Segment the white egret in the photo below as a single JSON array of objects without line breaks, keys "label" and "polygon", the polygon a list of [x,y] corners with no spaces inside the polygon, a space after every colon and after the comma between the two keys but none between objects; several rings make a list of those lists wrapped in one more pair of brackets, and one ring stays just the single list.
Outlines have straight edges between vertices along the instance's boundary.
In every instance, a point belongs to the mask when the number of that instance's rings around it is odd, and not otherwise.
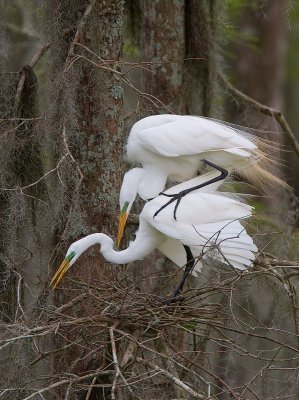
[{"label": "white egret", "polygon": [[[167,180],[179,182],[188,180],[196,176],[203,166],[203,158],[208,163],[219,169],[221,173],[215,180],[224,179],[228,171],[236,170],[253,182],[276,182],[282,184],[279,178],[270,173],[271,168],[274,162],[264,155],[261,148],[268,146],[259,139],[239,128],[220,121],[216,121],[202,117],[183,115],[162,114],[150,116],[142,119],[134,124],[129,135],[127,145],[127,157],[129,161],[142,164],[144,172],[140,179],[141,172],[133,179],[134,175],[130,175],[128,179],[124,178],[120,193],[131,190],[124,187],[129,183],[131,187],[142,199],[147,200],[157,196],[163,191]],[[120,207],[122,216],[128,214],[128,210],[132,205],[128,199],[120,195]],[[182,193],[173,193],[171,202],[180,199],[186,194]],[[212,183],[208,181],[205,185]]]},{"label": "white egret", "polygon": [[[101,246],[100,251],[106,260],[113,263],[124,264],[142,259],[151,253],[154,249],[158,249],[178,266],[182,267],[186,266],[184,276],[177,289],[174,293],[172,299],[180,293],[187,277],[191,270],[201,271],[201,261],[209,257],[242,270],[250,266],[255,257],[254,252],[258,251],[252,239],[241,224],[240,220],[249,217],[252,213],[252,207],[222,193],[214,192],[220,182],[216,182],[209,187],[210,193],[205,187],[205,193],[200,189],[188,194],[177,211],[177,221],[173,217],[174,205],[173,203],[155,218],[153,216],[157,209],[163,206],[168,200],[165,196],[161,195],[146,203],[139,217],[139,226],[135,240],[131,241],[127,249],[120,251],[113,250],[113,240],[108,236],[102,233],[94,233],[73,243],[68,249],[65,259],[55,274],[51,282],[56,287],[66,272],[84,251],[97,243]],[[211,172],[175,186],[169,189],[164,193],[171,194],[198,185],[217,176],[217,172]],[[136,193],[132,191],[129,200],[134,200]],[[136,173],[140,172],[137,168]]]}]

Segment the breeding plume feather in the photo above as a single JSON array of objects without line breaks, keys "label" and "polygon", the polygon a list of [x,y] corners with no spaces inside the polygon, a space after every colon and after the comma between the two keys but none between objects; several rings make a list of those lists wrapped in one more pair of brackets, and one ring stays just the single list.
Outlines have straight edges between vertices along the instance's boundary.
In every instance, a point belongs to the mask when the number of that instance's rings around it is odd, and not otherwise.
[{"label": "breeding plume feather", "polygon": [[[165,114],[146,117],[134,124],[129,135],[127,145],[127,157],[129,161],[142,164],[143,170],[136,173],[129,172],[125,175],[120,193],[120,203],[121,215],[127,215],[132,204],[123,194],[134,190],[142,199],[146,200],[156,197],[164,190],[167,180],[181,182],[192,179],[203,168],[204,162],[218,169],[222,173],[214,179],[219,180],[224,179],[230,171],[236,171],[247,178],[254,184],[277,183],[283,185],[282,181],[271,173],[276,163],[262,151],[271,147],[255,136],[236,126],[202,117]],[[185,194],[177,193],[175,198],[179,201]],[[119,227],[119,243],[122,235],[121,227]],[[209,185],[212,181],[207,181],[204,185]]]},{"label": "breeding plume feather", "polygon": [[[140,120],[133,125],[127,141],[127,157],[129,161],[141,163],[146,172],[144,179],[139,185],[138,192],[144,200],[154,197],[162,191],[167,179],[178,182],[188,180],[196,176],[203,166],[202,159],[207,160],[230,171],[235,170],[250,179],[254,185],[264,179],[279,183],[282,182],[271,173],[274,163],[262,150],[270,147],[261,140],[246,131],[248,130],[223,122],[195,116],[163,114],[147,117]],[[154,177],[154,184],[150,183]]]}]

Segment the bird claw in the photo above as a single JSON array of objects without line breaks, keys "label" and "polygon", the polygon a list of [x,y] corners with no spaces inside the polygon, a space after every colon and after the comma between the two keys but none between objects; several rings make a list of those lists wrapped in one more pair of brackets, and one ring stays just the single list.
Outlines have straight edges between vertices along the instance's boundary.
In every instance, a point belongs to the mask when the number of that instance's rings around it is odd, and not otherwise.
[{"label": "bird claw", "polygon": [[171,305],[175,303],[180,303],[184,301],[185,299],[185,297],[181,295],[176,295],[178,296],[171,297],[170,299],[162,300],[162,304],[167,306]]},{"label": "bird claw", "polygon": [[159,195],[162,195],[168,197],[172,197],[172,198],[177,196],[181,193],[175,194],[167,194],[163,192],[160,192]]},{"label": "bird claw", "polygon": [[[180,193],[171,195],[164,194],[166,196],[172,197],[171,200],[170,200],[156,211],[153,216],[153,219],[165,208],[170,204],[175,201],[177,201],[177,202],[174,209],[174,218],[176,222],[177,220],[176,215],[177,209],[182,199],[189,191],[181,191]],[[162,194],[164,193],[160,193]]]}]

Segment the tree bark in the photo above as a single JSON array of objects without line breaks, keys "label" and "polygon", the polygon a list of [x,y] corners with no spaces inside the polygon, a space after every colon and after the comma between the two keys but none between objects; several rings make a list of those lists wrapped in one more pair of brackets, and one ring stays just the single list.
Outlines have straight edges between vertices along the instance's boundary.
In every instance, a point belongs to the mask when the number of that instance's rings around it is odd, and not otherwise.
[{"label": "tree bark", "polygon": [[[168,109],[175,113],[185,113],[185,107],[182,94],[183,88],[183,65],[185,52],[184,39],[184,0],[177,1],[173,0],[168,1],[158,0],[142,0],[141,7],[142,12],[141,31],[141,48],[142,60],[152,62],[153,65],[150,71],[145,71],[143,75],[143,87],[145,92],[151,94],[164,103]],[[163,107],[158,101],[157,108],[161,110]]]},{"label": "tree bark", "polygon": [[206,1],[186,0],[185,20],[186,32],[186,57],[184,73],[184,98],[186,105],[186,113],[192,115],[215,116],[221,112],[217,100],[217,78],[218,62],[219,55],[217,51],[217,33],[218,31],[216,18],[219,18],[216,13],[221,14],[221,5],[218,0]]},{"label": "tree bark", "polygon": [[[56,291],[53,297],[49,289],[49,279],[64,257],[65,251],[69,244],[80,237],[95,231],[102,231],[113,236],[116,230],[118,209],[118,196],[122,171],[123,90],[119,77],[114,73],[99,69],[86,60],[76,61],[73,53],[79,53],[94,61],[98,61],[97,55],[105,60],[121,60],[123,1],[58,1],[44,3],[42,12],[44,37],[50,44],[50,58],[43,65],[46,78],[41,81],[42,91],[38,91],[36,77],[33,68],[24,67],[25,85],[19,95],[17,110],[13,110],[13,98],[1,118],[39,118],[35,120],[10,122],[11,130],[7,129],[6,150],[11,152],[7,179],[1,178],[3,187],[13,188],[1,206],[6,208],[5,214],[8,218],[3,226],[9,225],[9,245],[4,248],[6,260],[15,271],[15,279],[10,281],[12,292],[7,291],[13,306],[6,308],[12,314],[6,316],[10,320],[35,320],[38,316],[38,309],[53,301],[57,304],[67,303],[74,295]],[[77,348],[64,354],[63,361],[58,357],[41,358],[21,374],[12,373],[7,379],[25,396],[29,393],[23,386],[39,377],[36,387],[46,385],[46,377],[52,367],[59,373],[67,370],[71,373],[80,373],[89,368],[91,360],[87,357],[80,363],[75,363],[81,350]],[[103,257],[84,256],[77,269],[70,272],[69,277],[76,276],[79,269],[82,280],[91,283],[99,276],[104,279],[111,275],[111,266],[106,269]],[[35,345],[41,355],[62,344],[61,340],[35,340]],[[77,315],[91,315],[95,313],[94,303],[84,300],[72,311]],[[19,356],[28,365],[37,356],[31,346],[19,347]],[[37,184],[22,192],[17,189],[35,182],[49,171],[58,168]],[[65,331],[65,337],[70,341],[77,338],[77,334]],[[80,44],[89,48],[94,54],[82,48]],[[5,353],[5,363],[9,358],[9,353]],[[42,94],[38,102],[37,92]],[[92,363],[101,363],[93,358]],[[91,395],[96,396],[95,388]],[[17,93],[17,82],[14,87]]]},{"label": "tree bark", "polygon": [[[86,60],[77,61],[70,67],[74,56],[71,52],[82,54],[96,63],[98,59],[120,61],[122,52],[122,35],[123,1],[103,1],[77,2],[76,9],[72,1],[72,13],[69,12],[69,5],[64,2],[59,2],[59,12],[63,22],[71,17],[73,21],[67,20],[72,28],[67,45],[63,37],[65,52],[62,56],[58,70],[64,65],[60,79],[61,87],[58,83],[57,110],[60,114],[58,132],[56,128],[61,150],[63,144],[61,134],[65,125],[67,143],[77,164],[71,166],[72,170],[68,172],[71,185],[67,193],[69,199],[64,206],[63,220],[58,238],[62,237],[68,245],[79,237],[94,232],[104,232],[113,237],[116,231],[118,210],[118,196],[122,171],[122,162],[123,142],[122,138],[123,122],[123,89],[120,79],[116,74],[94,66]],[[85,254],[77,264],[77,268],[70,272],[69,277],[76,276],[79,270],[80,279],[89,284],[97,280],[113,279],[111,266],[106,264],[97,249],[97,257]],[[77,363],[73,371],[78,373],[102,362],[102,353],[93,354],[93,360],[86,356],[82,363]],[[78,315],[94,315],[98,306],[88,299],[78,305],[74,311]],[[79,356],[80,350],[76,351],[72,350],[66,357],[68,365],[72,365]],[[93,54],[80,47],[81,43],[94,53]],[[62,298],[66,304],[71,298],[67,295]],[[69,340],[76,340],[77,334],[69,336]],[[63,257],[62,252],[56,262],[60,262]],[[119,70],[113,61],[110,66]],[[93,389],[92,396],[96,396],[97,389]],[[54,19],[58,10],[54,8]],[[90,14],[86,14],[91,6]],[[57,294],[61,303],[61,295]],[[84,390],[81,395],[85,398]],[[66,364],[59,367],[65,368]]]}]

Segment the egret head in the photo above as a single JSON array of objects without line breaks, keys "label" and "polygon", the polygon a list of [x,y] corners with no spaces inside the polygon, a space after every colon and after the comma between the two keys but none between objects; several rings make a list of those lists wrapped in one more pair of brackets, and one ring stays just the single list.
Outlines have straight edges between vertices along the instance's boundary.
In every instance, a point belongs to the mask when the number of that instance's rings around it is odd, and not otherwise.
[{"label": "egret head", "polygon": [[53,285],[53,289],[55,289],[65,274],[74,263],[79,257],[82,252],[82,251],[79,244],[78,246],[78,242],[72,244],[69,248],[67,252],[64,260],[57,271],[52,279],[50,284]]},{"label": "egret head", "polygon": [[117,246],[119,247],[124,231],[124,230],[129,213],[138,192],[138,187],[141,180],[144,175],[144,168],[133,168],[127,172],[124,176],[121,188],[119,197],[120,201],[120,213],[118,230],[117,241]]}]

